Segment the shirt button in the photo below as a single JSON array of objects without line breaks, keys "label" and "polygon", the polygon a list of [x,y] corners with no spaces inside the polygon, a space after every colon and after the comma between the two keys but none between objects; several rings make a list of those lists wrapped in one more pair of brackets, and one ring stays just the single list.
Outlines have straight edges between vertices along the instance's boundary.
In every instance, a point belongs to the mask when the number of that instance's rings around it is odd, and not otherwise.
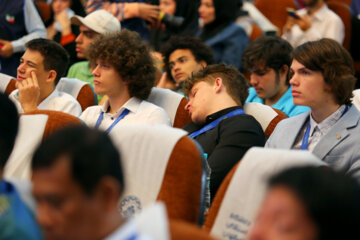
[{"label": "shirt button", "polygon": [[113,116],[112,118],[111,116],[111,120],[114,120]]}]

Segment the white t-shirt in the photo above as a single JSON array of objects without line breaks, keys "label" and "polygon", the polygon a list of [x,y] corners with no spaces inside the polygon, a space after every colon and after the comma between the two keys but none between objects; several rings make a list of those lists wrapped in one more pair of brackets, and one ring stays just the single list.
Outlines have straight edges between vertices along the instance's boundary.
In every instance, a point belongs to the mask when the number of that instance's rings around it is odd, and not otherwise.
[{"label": "white t-shirt", "polygon": [[94,127],[101,113],[104,112],[102,121],[99,128],[103,130],[107,130],[112,124],[121,114],[125,109],[129,109],[129,113],[116,125],[123,124],[151,124],[149,125],[163,124],[171,126],[169,118],[165,110],[155,105],[144,100],[141,100],[135,97],[131,97],[115,114],[111,114],[107,112],[109,107],[109,99],[101,106],[93,106],[89,107],[81,114],[80,119],[86,123],[89,127]]},{"label": "white t-shirt", "polygon": [[[306,42],[310,41],[314,41],[318,40],[322,38],[329,38],[335,40],[341,44],[342,44],[345,36],[345,28],[343,23],[340,17],[328,8],[325,3],[322,8],[315,12],[314,15],[310,17],[311,28],[303,32],[298,25],[294,25],[289,32],[285,32],[281,37],[286,40],[294,47],[296,47]],[[305,15],[307,10],[305,8],[297,11],[296,13],[300,16]]]},{"label": "white t-shirt", "polygon": [[[75,98],[68,94],[63,92],[60,92],[55,89],[53,92],[38,105],[38,109],[41,110],[52,110],[59,111],[73,115],[77,117],[79,117],[82,111],[81,107],[79,103]],[[24,111],[19,100],[19,97],[18,90],[14,90],[9,96],[9,97],[15,104],[17,108],[19,113],[24,113]]]}]

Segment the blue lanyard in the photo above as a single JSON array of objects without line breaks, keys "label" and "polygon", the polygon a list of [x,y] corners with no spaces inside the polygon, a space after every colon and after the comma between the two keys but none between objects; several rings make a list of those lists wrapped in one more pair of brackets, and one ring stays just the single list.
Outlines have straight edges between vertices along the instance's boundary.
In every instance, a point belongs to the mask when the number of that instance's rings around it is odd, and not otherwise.
[{"label": "blue lanyard", "polygon": [[201,134],[214,128],[219,124],[222,120],[227,118],[230,117],[242,114],[244,114],[244,111],[241,109],[237,109],[215,120],[202,128],[201,129],[190,134],[189,133],[189,137],[194,138]]},{"label": "blue lanyard", "polygon": [[138,234],[136,233],[132,234],[129,238],[128,236],[127,240],[136,240],[138,238]]},{"label": "blue lanyard", "polygon": [[[126,109],[121,113],[121,115],[117,117],[117,118],[110,126],[105,132],[108,133],[112,130],[113,127],[129,113],[129,111],[130,110]],[[96,123],[95,128],[98,129],[103,119],[104,112],[101,112],[101,113]]]},{"label": "blue lanyard", "polygon": [[[308,149],[308,145],[310,132],[310,121],[309,121],[302,141],[301,150],[306,150]],[[338,120],[343,117],[343,115],[348,111],[348,107],[347,105],[344,111]]]}]

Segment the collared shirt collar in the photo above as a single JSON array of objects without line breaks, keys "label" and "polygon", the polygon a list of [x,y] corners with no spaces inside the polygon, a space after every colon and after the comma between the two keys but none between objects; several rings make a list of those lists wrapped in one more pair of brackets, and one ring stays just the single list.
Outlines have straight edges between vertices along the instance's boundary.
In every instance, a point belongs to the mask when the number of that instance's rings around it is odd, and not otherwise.
[{"label": "collared shirt collar", "polygon": [[[126,109],[127,109],[131,112],[136,113],[140,105],[141,101],[141,100],[135,97],[132,97],[122,106],[118,109],[116,113],[111,116],[116,117],[119,115]],[[104,104],[101,107],[102,112],[103,112],[107,113],[109,109],[109,100],[106,100]]]},{"label": "collared shirt collar", "polygon": [[320,123],[316,123],[315,121],[310,114],[310,137],[314,133],[315,127],[318,127],[318,130],[324,135],[332,128],[341,117],[342,116],[344,112],[346,107],[345,105],[341,105],[336,111]]},{"label": "collared shirt collar", "polygon": [[329,10],[326,4],[324,4],[323,7],[322,7],[318,10],[316,11],[312,17],[320,21],[326,21],[326,19],[324,19],[326,15],[326,14]]},{"label": "collared shirt collar", "polygon": [[238,106],[234,106],[236,107],[232,107],[224,109],[212,114],[207,116],[205,122],[205,124],[207,124],[226,114],[229,113],[234,110],[238,109],[242,109],[242,107]]}]

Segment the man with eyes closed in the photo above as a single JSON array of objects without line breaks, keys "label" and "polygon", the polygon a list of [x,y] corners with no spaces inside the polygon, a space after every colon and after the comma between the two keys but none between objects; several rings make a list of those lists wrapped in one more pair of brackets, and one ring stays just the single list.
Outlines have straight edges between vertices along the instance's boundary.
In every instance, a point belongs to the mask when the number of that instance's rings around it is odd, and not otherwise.
[{"label": "man with eyes closed", "polygon": [[184,94],[189,97],[189,102],[184,108],[189,112],[192,122],[184,126],[183,129],[189,132],[189,136],[199,142],[207,156],[208,163],[211,170],[210,181],[210,191],[211,199],[213,199],[224,178],[237,162],[239,162],[248,149],[254,146],[264,146],[265,142],[265,137],[262,129],[259,123],[251,116],[244,113],[242,109],[248,92],[248,84],[245,78],[235,67],[221,64],[210,65],[199,71],[192,74],[192,77],[187,79],[184,84]]},{"label": "man with eyes closed", "polygon": [[291,76],[290,83],[292,87],[292,94],[295,104],[308,106],[312,111],[284,120],[279,123],[267,142],[265,147],[274,148],[308,150],[321,159],[334,169],[339,170],[360,180],[360,151],[359,147],[360,137],[360,114],[356,107],[351,104],[352,93],[356,80],[354,76],[353,61],[349,53],[338,43],[334,40],[324,38],[318,41],[310,42],[304,44],[296,48],[293,53],[293,59],[291,67]]},{"label": "man with eyes closed", "polygon": [[291,57],[292,47],[287,41],[277,37],[272,37],[266,36],[260,38],[249,44],[246,48],[242,57],[243,66],[250,72],[250,83],[253,87],[249,89],[249,95],[245,102],[258,102],[272,107],[281,111],[290,117],[300,114],[309,110],[309,108],[304,106],[298,106],[293,102],[293,98],[291,94],[291,88],[289,85],[289,73],[291,62]]},{"label": "man with eyes closed", "polygon": [[155,68],[147,45],[136,32],[132,32],[125,29],[120,32],[99,36],[90,46],[88,50],[88,56],[94,68],[92,72],[94,76],[94,90],[97,95],[107,95],[108,98],[102,106],[93,106],[86,109],[80,117],[88,126],[98,128],[108,132],[120,124],[163,124],[170,125],[170,120],[165,110],[151,103],[145,101],[148,97],[155,80]]}]

